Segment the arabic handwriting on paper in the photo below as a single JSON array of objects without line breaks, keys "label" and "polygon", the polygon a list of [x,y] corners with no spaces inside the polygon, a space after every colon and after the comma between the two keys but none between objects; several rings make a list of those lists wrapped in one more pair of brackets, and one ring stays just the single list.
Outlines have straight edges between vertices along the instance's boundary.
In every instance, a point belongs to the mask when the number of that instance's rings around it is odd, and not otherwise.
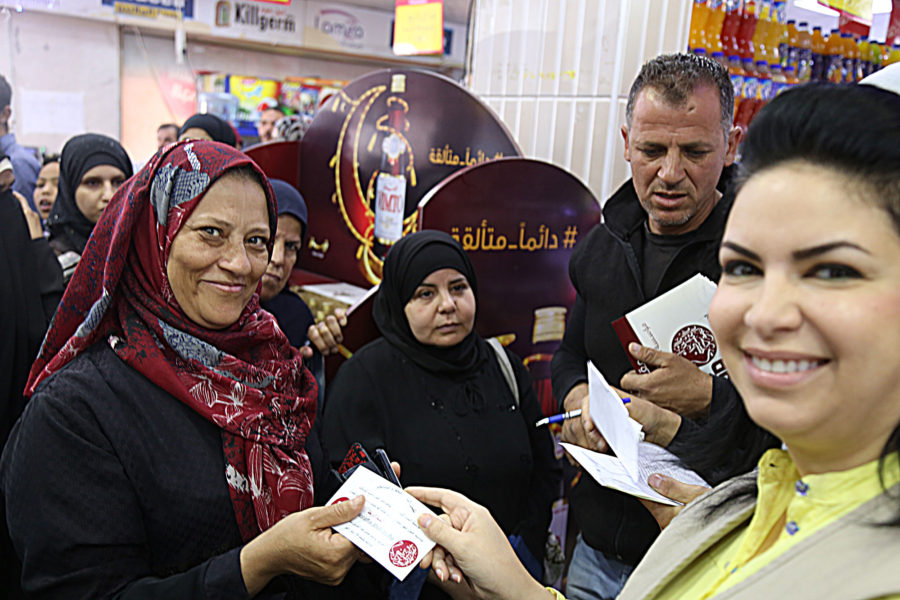
[{"label": "arabic handwriting on paper", "polygon": [[494,227],[488,224],[488,220],[484,219],[477,225],[452,226],[450,230],[451,236],[459,242],[465,251],[523,251],[532,252],[544,250],[555,250],[560,248],[560,237],[562,237],[562,249],[571,249],[577,241],[578,230],[576,225],[567,225],[560,236],[554,233],[549,225],[543,223],[539,224],[536,231],[532,229],[530,236],[528,224],[523,221],[519,223],[517,235],[506,235],[497,233]]},{"label": "arabic handwriting on paper", "polygon": [[335,494],[329,504],[364,495],[366,500],[362,513],[349,522],[338,525],[334,528],[399,579],[404,579],[421,558],[427,554],[434,545],[417,526],[417,517],[423,513],[432,513],[427,507],[401,489],[366,468],[356,470]]}]

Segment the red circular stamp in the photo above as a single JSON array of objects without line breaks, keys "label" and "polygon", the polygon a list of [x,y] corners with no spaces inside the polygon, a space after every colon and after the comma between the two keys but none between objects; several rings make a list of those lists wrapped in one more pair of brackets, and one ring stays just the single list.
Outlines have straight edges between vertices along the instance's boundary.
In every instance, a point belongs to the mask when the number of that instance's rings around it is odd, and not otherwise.
[{"label": "red circular stamp", "polygon": [[698,366],[702,366],[710,362],[718,351],[716,341],[712,331],[701,325],[694,324],[681,328],[673,337],[671,346],[673,352],[689,360]]},{"label": "red circular stamp", "polygon": [[416,546],[412,541],[406,540],[402,540],[395,543],[389,550],[389,561],[395,566],[401,568],[406,567],[414,563],[418,555],[418,551]]}]

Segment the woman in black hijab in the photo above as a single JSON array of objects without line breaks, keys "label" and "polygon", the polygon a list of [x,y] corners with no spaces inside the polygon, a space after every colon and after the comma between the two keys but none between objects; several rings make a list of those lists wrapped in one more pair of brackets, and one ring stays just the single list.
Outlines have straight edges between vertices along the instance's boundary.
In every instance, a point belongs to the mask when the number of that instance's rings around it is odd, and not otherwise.
[{"label": "woman in black hijab", "polygon": [[131,160],[125,150],[116,140],[101,134],[82,134],[69,139],[63,148],[60,159],[60,173],[58,185],[58,195],[49,217],[50,243],[58,256],[67,282],[71,275],[102,211],[120,185],[133,175]]},{"label": "woman in black hijab", "polygon": [[[374,319],[383,336],[359,350],[343,365],[327,390],[324,419],[324,439],[332,460],[338,464],[355,441],[371,453],[381,447],[402,466],[403,485],[439,485],[477,497],[491,511],[513,543],[532,555],[522,562],[539,573],[553,499],[557,496],[559,477],[549,433],[533,425],[542,416],[526,370],[517,356],[503,349],[511,364],[518,400],[501,369],[499,356],[474,330],[477,284],[474,268],[458,242],[444,232],[422,231],[403,238],[389,251],[384,266],[384,277],[374,302]],[[436,589],[426,586],[421,597],[440,597]]]},{"label": "woman in black hijab", "polygon": [[188,118],[179,130],[178,140],[193,139],[202,139],[219,142],[237,148],[237,138],[235,129],[226,121],[212,114],[197,113]]}]

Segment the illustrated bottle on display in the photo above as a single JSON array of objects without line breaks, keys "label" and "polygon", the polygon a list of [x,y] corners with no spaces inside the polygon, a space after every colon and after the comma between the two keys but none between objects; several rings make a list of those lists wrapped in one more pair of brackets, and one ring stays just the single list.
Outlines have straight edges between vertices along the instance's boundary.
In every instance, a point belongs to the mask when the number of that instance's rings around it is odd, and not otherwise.
[{"label": "illustrated bottle on display", "polygon": [[720,51],[715,51],[717,52],[712,52],[711,57],[712,59],[727,69],[729,65],[727,60],[725,58],[724,53]]},{"label": "illustrated bottle on display", "polygon": [[381,165],[376,182],[374,217],[374,239],[373,250],[379,257],[383,257],[389,248],[402,237],[407,188],[406,169],[408,161],[406,141],[399,133],[406,129],[405,113],[406,105],[401,96],[406,90],[406,74],[393,74],[391,80],[390,95],[387,100],[389,133],[382,142]]},{"label": "illustrated bottle on display", "polygon": [[785,90],[787,86],[787,81],[783,73],[781,65],[777,63],[769,64],[769,71],[771,82],[771,99],[777,96]]},{"label": "illustrated bottle on display", "polygon": [[532,354],[523,359],[523,363],[528,368],[532,381],[532,385],[536,394],[544,416],[550,416],[557,413],[558,404],[552,393],[550,362],[564,335],[567,308],[563,306],[550,306],[535,309],[532,336]]},{"label": "illustrated bottle on display", "polygon": [[757,99],[758,101],[750,118],[750,123],[762,107],[774,97],[773,81],[769,71],[768,64],[763,61],[759,61],[755,62],[756,76],[758,80]]},{"label": "illustrated bottle on display", "polygon": [[[814,26],[811,39],[811,81],[824,81],[826,77],[827,67],[829,60],[826,51],[826,42],[819,26]],[[797,72],[802,82],[802,70]]]},{"label": "illustrated bottle on display", "polygon": [[740,49],[737,37],[741,21],[741,7],[740,0],[726,0],[726,13],[723,22],[720,37],[723,47],[723,51],[729,56],[736,55],[740,56]]},{"label": "illustrated bottle on display", "polygon": [[810,81],[812,77],[813,60],[812,47],[812,35],[808,29],[808,23],[804,21],[798,23],[797,32],[797,42],[798,46],[797,61],[795,67],[798,80],[801,84]]},{"label": "illustrated bottle on display", "polygon": [[708,5],[706,0],[694,0],[692,7],[688,45],[690,50],[701,48],[706,48],[705,29],[709,13]]},{"label": "illustrated bottle on display", "polygon": [[755,70],[752,59],[744,58],[741,61],[742,68],[745,74],[740,97],[741,98],[738,111],[735,118],[735,125],[740,127],[746,131],[749,125],[751,119],[756,110],[759,81],[756,76]]},{"label": "illustrated bottle on display", "polygon": [[[900,63],[900,44],[893,44],[888,54],[887,58],[883,63],[883,67],[886,67],[892,64]],[[884,46],[887,47],[887,44]]]},{"label": "illustrated bottle on display", "polygon": [[705,29],[705,33],[706,47],[709,53],[722,52],[724,57],[724,48],[721,37],[722,28],[726,14],[726,8],[724,0],[709,0],[707,21]]},{"label": "illustrated bottle on display", "polygon": [[787,89],[798,84],[799,81],[796,75],[796,70],[793,65],[789,65],[783,69],[785,78],[786,88]]}]

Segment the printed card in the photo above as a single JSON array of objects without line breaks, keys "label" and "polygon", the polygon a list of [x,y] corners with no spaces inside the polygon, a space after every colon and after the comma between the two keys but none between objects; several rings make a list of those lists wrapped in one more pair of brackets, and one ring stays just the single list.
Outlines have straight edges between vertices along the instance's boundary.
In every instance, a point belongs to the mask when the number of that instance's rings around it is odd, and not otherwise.
[{"label": "printed card", "polygon": [[365,468],[358,468],[328,502],[329,505],[361,495],[365,496],[365,505],[361,514],[350,522],[333,527],[339,532],[400,580],[404,579],[434,546],[434,542],[427,538],[417,524],[418,516],[426,512],[434,514],[429,508],[394,484]]}]

